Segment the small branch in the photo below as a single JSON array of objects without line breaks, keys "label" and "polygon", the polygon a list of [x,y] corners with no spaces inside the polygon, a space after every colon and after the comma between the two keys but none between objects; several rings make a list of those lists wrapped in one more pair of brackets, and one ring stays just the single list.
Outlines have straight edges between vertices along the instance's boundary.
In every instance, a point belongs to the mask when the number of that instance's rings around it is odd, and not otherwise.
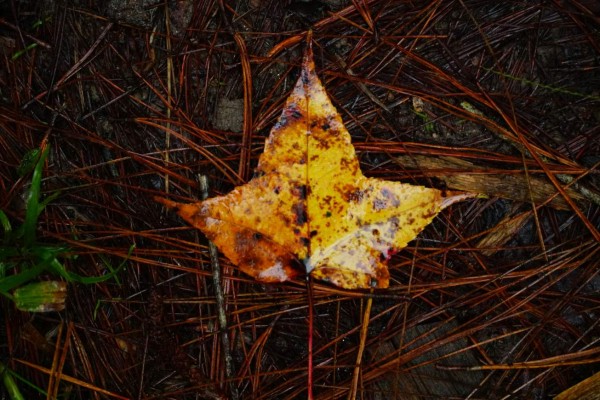
[{"label": "small branch", "polygon": [[[209,241],[209,253],[212,267],[218,318],[219,329],[223,350],[225,365],[225,374],[230,387],[231,399],[235,400],[239,399],[237,387],[234,380],[235,372],[233,364],[233,359],[231,353],[227,325],[227,319],[225,307],[225,300],[223,290],[221,283],[221,271],[218,256],[218,251],[214,243]],[[200,175],[199,179],[202,198],[204,201],[208,196],[208,178],[204,175]]]},{"label": "small branch", "polygon": [[[353,400],[357,398],[357,391],[360,374],[362,359],[365,347],[368,334],[368,329],[370,318],[371,308],[373,300],[372,297],[368,297],[366,307],[363,316],[361,331],[360,342],[356,359],[352,383],[348,396],[348,400]],[[370,292],[373,292],[372,288]]]}]

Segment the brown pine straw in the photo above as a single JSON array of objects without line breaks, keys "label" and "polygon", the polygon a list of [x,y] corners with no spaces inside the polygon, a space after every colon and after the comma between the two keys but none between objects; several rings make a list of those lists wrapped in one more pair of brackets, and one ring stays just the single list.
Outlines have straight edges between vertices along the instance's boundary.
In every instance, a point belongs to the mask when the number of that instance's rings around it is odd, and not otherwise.
[{"label": "brown pine straw", "polygon": [[[489,2],[469,0],[414,2],[355,0],[310,2],[269,0],[158,2],[149,7],[123,8],[118,1],[81,5],[27,0],[0,4],[0,207],[16,231],[25,217],[24,198],[32,176],[17,171],[28,151],[48,145],[51,150],[43,171],[42,197],[61,192],[40,215],[37,232],[40,243],[67,246],[66,269],[84,276],[103,276],[126,259],[126,268],[114,279],[92,285],[70,283],[65,312],[30,315],[16,310],[9,298],[0,298],[0,357],[8,369],[47,392],[42,395],[17,382],[26,399],[39,397],[160,399],[233,398],[268,399],[308,398],[308,372],[314,398],[452,398],[551,398],[593,375],[597,356],[600,204],[598,170],[600,161],[598,8],[594,2]],[[308,288],[302,279],[273,286],[254,282],[217,254],[222,276],[216,280],[208,240],[151,199],[156,195],[186,202],[202,198],[197,174],[209,177],[212,196],[223,194],[250,179],[266,138],[297,78],[305,39],[312,29],[317,71],[350,132],[365,175],[443,189],[481,192],[488,196],[450,207],[409,246],[390,260],[391,284],[387,291],[345,291],[314,280]],[[6,267],[1,276],[14,276],[19,267]],[[225,310],[227,341],[219,327]],[[232,360],[231,375],[226,370],[227,350]],[[218,104],[235,104],[229,113]],[[421,100],[421,112],[412,105]]]}]

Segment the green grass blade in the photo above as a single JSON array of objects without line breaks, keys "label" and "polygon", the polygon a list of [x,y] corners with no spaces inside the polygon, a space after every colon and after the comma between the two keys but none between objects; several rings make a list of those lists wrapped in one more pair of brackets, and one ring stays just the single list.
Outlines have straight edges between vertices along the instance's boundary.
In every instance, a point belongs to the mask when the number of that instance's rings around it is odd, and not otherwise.
[{"label": "green grass blade", "polygon": [[4,364],[0,362],[0,376],[1,374],[3,384],[11,400],[25,400],[18,387],[10,371]]},{"label": "green grass blade", "polygon": [[44,199],[39,205],[39,210],[38,215],[40,214],[47,205],[58,197],[61,193],[60,191],[57,191],[55,192]]},{"label": "green grass blade", "polygon": [[31,246],[34,242],[38,217],[41,212],[39,201],[40,196],[41,184],[44,163],[49,151],[49,147],[46,147],[41,154],[37,163],[33,171],[31,186],[28,193],[26,215],[23,225],[24,232],[24,246],[27,247]]},{"label": "green grass blade", "polygon": [[11,58],[13,61],[19,58],[24,54],[29,51],[37,47],[39,45],[36,43],[32,43],[28,45],[27,45],[24,49],[14,52]]},{"label": "green grass blade", "polygon": [[39,158],[40,150],[38,147],[29,151],[24,155],[22,160],[20,164],[17,169],[17,174],[18,172],[19,177],[23,177],[31,172],[35,167]]},{"label": "green grass blade", "polygon": [[76,282],[86,284],[91,284],[100,283],[116,277],[116,273],[117,274],[126,266],[127,262],[133,251],[136,245],[132,245],[129,249],[127,257],[120,263],[118,267],[114,269],[110,268],[109,269],[111,272],[105,275],[93,277],[85,277],[75,273],[67,271],[63,264],[58,261],[55,257],[51,262],[49,266],[50,270],[55,273],[61,276],[65,279],[70,282]]},{"label": "green grass blade", "polygon": [[8,372],[11,376],[22,384],[21,387],[25,386],[30,388],[40,394],[43,398],[47,398],[47,392],[41,388],[14,371],[7,369]]},{"label": "green grass blade", "polygon": [[5,213],[1,210],[0,211],[0,223],[2,226],[4,234],[3,235],[3,244],[7,244],[9,240],[9,238],[12,232],[12,228],[9,220]]},{"label": "green grass blade", "polygon": [[35,278],[46,269],[49,263],[45,262],[37,265],[32,268],[24,270],[16,275],[13,275],[0,279],[0,293],[12,299],[12,297],[9,293],[12,289],[16,288],[25,283]]}]

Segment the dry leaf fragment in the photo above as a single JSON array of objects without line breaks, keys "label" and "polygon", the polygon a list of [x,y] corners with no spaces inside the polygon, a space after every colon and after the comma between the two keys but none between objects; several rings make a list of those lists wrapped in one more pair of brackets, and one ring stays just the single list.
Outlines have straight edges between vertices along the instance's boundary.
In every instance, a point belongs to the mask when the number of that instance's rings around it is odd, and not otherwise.
[{"label": "dry leaf fragment", "polygon": [[[483,166],[464,160],[453,157],[435,157],[419,155],[397,156],[394,161],[408,169],[413,168],[421,170],[428,170],[437,178],[443,180],[447,187],[454,189],[480,193],[491,197],[495,196],[528,203],[533,198],[534,203],[541,204],[556,193],[556,188],[542,177],[519,175],[515,175],[500,173],[481,173],[487,171]],[[548,206],[561,210],[570,210],[569,206],[562,196],[557,196],[552,199]],[[564,189],[574,201],[583,206],[587,205],[585,197],[571,188]],[[470,171],[467,173],[455,173],[448,174],[445,170],[457,170]]]},{"label": "dry leaf fragment", "polygon": [[487,256],[491,256],[501,249],[503,245],[511,239],[521,230],[528,220],[533,215],[533,211],[529,210],[515,215],[511,214],[505,217],[485,236],[474,246],[479,248],[481,253]]},{"label": "dry leaf fragment", "polygon": [[203,232],[242,271],[263,282],[281,282],[305,273],[347,289],[376,287],[385,289],[390,284],[386,261],[391,253],[404,247],[446,206],[476,195],[467,193],[444,194],[439,190],[365,177],[362,173],[349,135],[317,76],[309,43],[304,59],[300,77],[266,143],[253,179],[226,195],[191,204],[182,204],[163,199],[157,199],[168,207],[177,209],[180,216]]}]

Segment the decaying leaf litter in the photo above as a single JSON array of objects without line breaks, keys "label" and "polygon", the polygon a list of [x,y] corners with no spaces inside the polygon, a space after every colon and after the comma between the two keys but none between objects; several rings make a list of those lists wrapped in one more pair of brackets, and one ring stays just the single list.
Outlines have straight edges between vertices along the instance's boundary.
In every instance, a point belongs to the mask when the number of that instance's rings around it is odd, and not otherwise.
[{"label": "decaying leaf litter", "polygon": [[[48,375],[35,367],[51,368],[55,348],[68,356],[51,388],[87,399],[92,389],[103,388],[130,398],[157,396],[218,398],[229,390],[222,378],[222,346],[218,343],[211,268],[202,235],[180,226],[181,220],[161,212],[151,197],[165,194],[164,175],[169,175],[169,197],[183,201],[199,198],[196,173],[208,174],[215,195],[227,193],[245,180],[264,149],[264,139],[284,105],[300,67],[300,44],[308,24],[313,24],[319,75],[348,128],[365,176],[443,189],[448,177],[467,175],[485,180],[487,173],[519,177],[519,188],[530,186],[533,199],[505,200],[502,192],[490,194],[490,199],[453,205],[389,262],[390,289],[375,293],[367,335],[360,334],[367,295],[314,282],[314,325],[315,393],[322,398],[344,398],[350,388],[358,347],[365,346],[359,374],[361,397],[387,398],[410,392],[430,397],[503,395],[549,397],[592,374],[594,355],[582,349],[593,348],[597,246],[583,218],[598,227],[597,206],[574,198],[582,213],[575,213],[564,198],[559,210],[536,197],[538,180],[554,186],[545,174],[554,173],[568,192],[596,191],[598,75],[593,4],[445,2],[411,4],[382,2],[329,3],[316,14],[280,3],[255,2],[234,4],[174,3],[170,7],[139,7],[136,22],[129,22],[122,8],[108,30],[103,8],[79,9],[22,2],[2,20],[3,61],[2,130],[0,180],[9,195],[2,207],[12,220],[20,217],[17,196],[23,184],[14,172],[23,156],[47,134],[52,150],[43,174],[46,194],[60,189],[63,195],[40,216],[39,237],[69,244],[78,257],[66,267],[85,276],[101,275],[107,268],[95,254],[103,253],[117,266],[135,241],[136,249],[119,285],[113,281],[89,287],[70,284],[64,317],[76,323],[57,334],[58,315],[22,315],[2,304],[2,314],[9,316],[2,331],[9,368],[48,389]],[[237,386],[242,397],[292,398],[306,391],[306,292],[293,282],[267,286],[254,283],[221,258]],[[254,129],[235,132],[212,126],[215,98],[243,99],[242,82],[251,83],[253,101],[242,103],[251,112]],[[438,366],[499,367],[480,371],[442,370]],[[249,156],[243,177],[239,176],[240,144]],[[437,157],[452,157],[475,165],[436,163]],[[247,59],[252,73],[242,76],[240,59]],[[92,386],[63,383],[72,375]],[[255,8],[267,7],[272,18],[260,18]],[[232,37],[232,29],[243,37],[244,51]],[[412,108],[414,97],[423,99],[423,110]],[[413,156],[416,163],[399,162],[395,156]],[[35,354],[33,366],[18,362]],[[11,49],[28,49],[12,59]],[[538,367],[516,369],[523,361]],[[562,182],[562,176],[576,178],[576,183]],[[55,90],[32,102],[49,87]],[[430,379],[415,383],[425,373]],[[228,25],[219,13],[228,13]]]}]

